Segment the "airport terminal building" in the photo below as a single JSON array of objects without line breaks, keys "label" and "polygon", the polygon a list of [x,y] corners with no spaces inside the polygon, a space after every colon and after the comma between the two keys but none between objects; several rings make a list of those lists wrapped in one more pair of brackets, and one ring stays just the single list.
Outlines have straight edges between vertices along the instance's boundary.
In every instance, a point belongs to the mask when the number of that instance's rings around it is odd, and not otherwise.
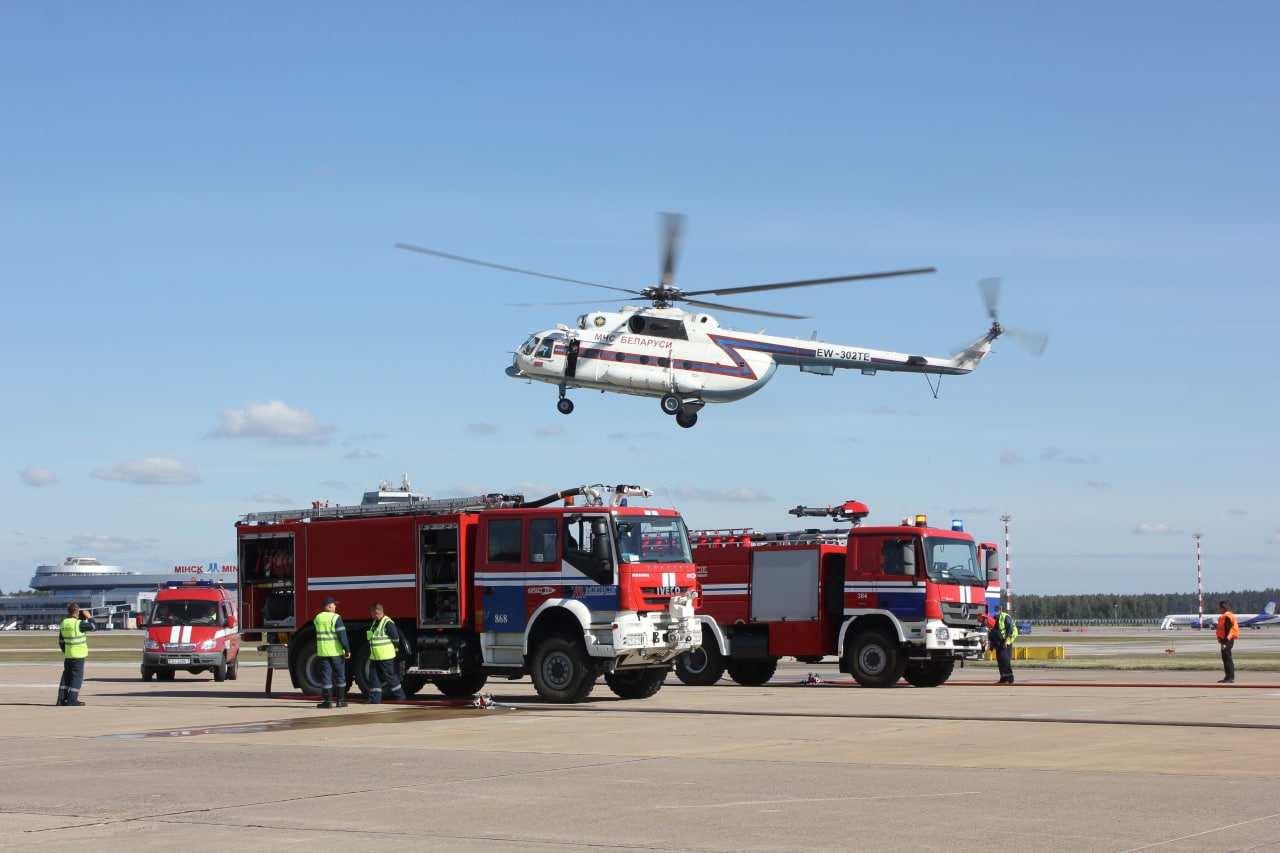
[{"label": "airport terminal building", "polygon": [[122,628],[131,626],[147,602],[154,599],[156,590],[171,583],[193,580],[205,581],[235,589],[239,578],[237,567],[214,563],[174,566],[170,572],[139,572],[101,563],[94,557],[69,557],[63,563],[38,566],[30,584],[32,592],[0,596],[0,630],[55,628],[66,614],[66,606],[72,602],[90,610],[94,618],[104,627]]}]

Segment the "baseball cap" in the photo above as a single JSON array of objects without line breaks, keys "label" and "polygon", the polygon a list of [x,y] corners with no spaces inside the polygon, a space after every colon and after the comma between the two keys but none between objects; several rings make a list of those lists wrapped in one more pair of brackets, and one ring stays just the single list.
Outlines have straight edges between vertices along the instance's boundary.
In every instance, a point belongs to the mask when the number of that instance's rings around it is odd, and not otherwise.
[{"label": "baseball cap", "polygon": [[325,597],[322,603],[322,606],[327,606],[331,604],[338,604],[338,599],[331,597]]}]

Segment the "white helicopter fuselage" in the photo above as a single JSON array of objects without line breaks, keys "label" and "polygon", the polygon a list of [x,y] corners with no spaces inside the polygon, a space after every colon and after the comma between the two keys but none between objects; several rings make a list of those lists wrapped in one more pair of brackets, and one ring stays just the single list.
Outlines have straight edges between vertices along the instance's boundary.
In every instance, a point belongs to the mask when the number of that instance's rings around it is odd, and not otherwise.
[{"label": "white helicopter fuselage", "polygon": [[830,376],[836,368],[853,369],[869,375],[882,371],[902,371],[956,376],[972,371],[990,348],[994,336],[987,334],[954,358],[939,358],[725,329],[711,315],[674,308],[640,308],[628,306],[617,312],[594,312],[579,316],[576,329],[564,325],[531,335],[516,352],[508,376],[555,384],[564,389],[582,388],[652,397],[673,395],[688,405],[731,402],[753,394],[772,378],[779,365],[796,365],[801,371]]}]

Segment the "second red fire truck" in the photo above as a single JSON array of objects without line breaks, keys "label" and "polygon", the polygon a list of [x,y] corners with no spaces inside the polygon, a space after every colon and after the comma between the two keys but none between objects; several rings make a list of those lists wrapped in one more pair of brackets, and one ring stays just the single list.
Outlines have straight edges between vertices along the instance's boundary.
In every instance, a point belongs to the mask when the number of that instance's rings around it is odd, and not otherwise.
[{"label": "second red fire truck", "polygon": [[635,486],[583,487],[531,501],[505,493],[437,500],[409,498],[397,504],[326,507],[246,515],[237,525],[242,628],[288,645],[289,669],[294,685],[308,694],[319,694],[319,667],[312,619],[326,596],[337,598],[354,652],[348,670],[362,689],[366,687],[369,655],[366,634],[371,604],[382,603],[402,638],[397,658],[406,691],[413,694],[430,682],[447,696],[471,696],[491,677],[514,679],[529,674],[539,695],[552,702],[579,702],[590,693],[599,675],[622,698],[644,698],[658,692],[675,659],[697,645],[701,638],[692,605],[696,579],[686,525],[676,511],[627,505],[629,499],[653,494]]},{"label": "second red fire truck", "polygon": [[949,679],[957,661],[979,659],[986,650],[983,616],[998,603],[998,563],[994,545],[979,545],[963,530],[929,528],[923,515],[894,526],[860,527],[869,510],[863,503],[851,501],[835,508],[795,508],[792,515],[825,516],[853,525],[846,529],[763,533],[749,529],[696,531],[693,535],[700,595],[696,604],[702,625],[702,646],[676,662],[676,675],[687,684],[714,684],[725,672],[740,685],[760,685],[771,679],[783,655],[814,663],[829,655],[838,657],[840,671],[850,673],[861,686],[889,687],[903,678],[915,686],[937,686]]}]

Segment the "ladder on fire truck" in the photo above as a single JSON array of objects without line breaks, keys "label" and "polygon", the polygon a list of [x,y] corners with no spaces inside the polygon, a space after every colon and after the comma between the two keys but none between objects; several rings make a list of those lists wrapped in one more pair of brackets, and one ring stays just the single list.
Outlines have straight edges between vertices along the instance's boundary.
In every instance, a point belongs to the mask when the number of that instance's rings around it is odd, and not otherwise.
[{"label": "ladder on fire truck", "polygon": [[248,525],[319,519],[335,519],[427,514],[445,514],[482,511],[491,509],[519,507],[524,504],[524,495],[491,493],[483,495],[423,500],[399,504],[328,506],[317,503],[308,508],[292,510],[250,513],[242,516],[240,523]]}]

